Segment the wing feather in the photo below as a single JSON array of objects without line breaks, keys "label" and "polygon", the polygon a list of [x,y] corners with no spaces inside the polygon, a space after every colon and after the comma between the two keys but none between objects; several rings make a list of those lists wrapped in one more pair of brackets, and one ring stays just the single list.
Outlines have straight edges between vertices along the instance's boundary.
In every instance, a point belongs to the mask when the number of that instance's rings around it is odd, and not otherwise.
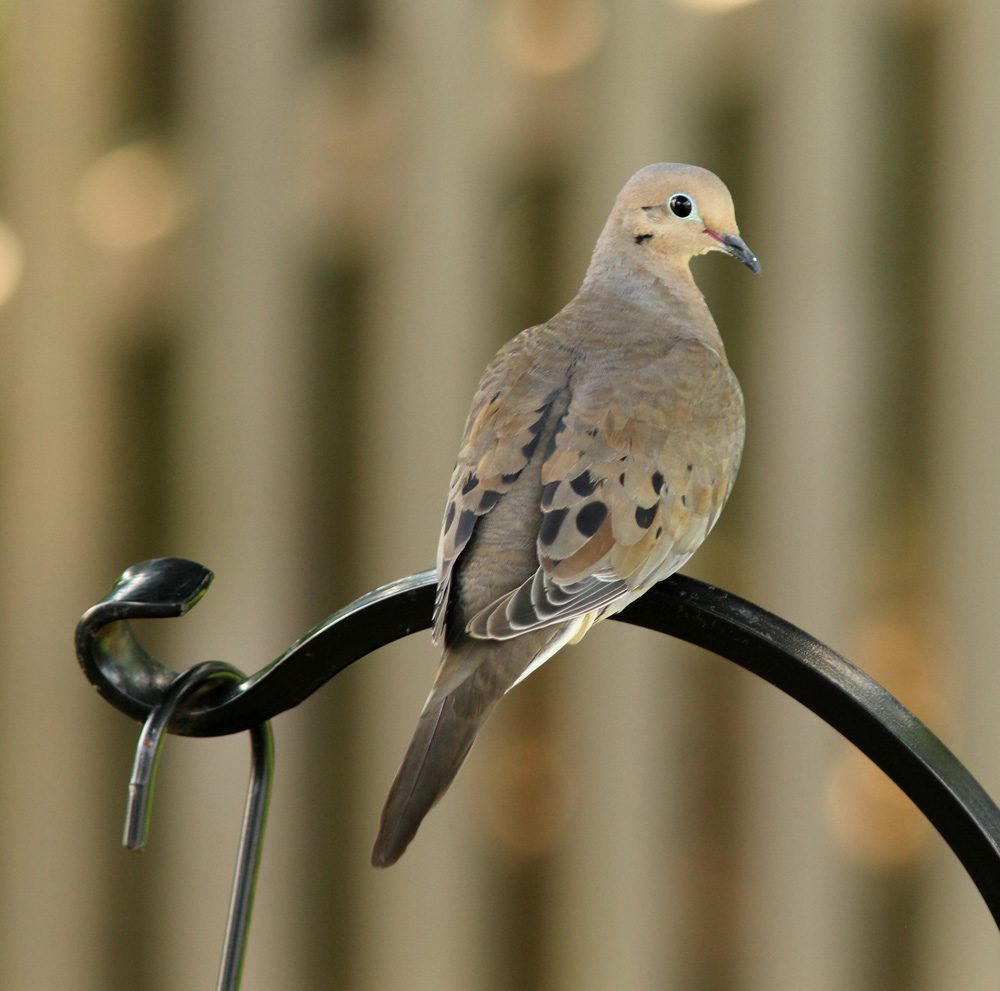
[{"label": "wing feather", "polygon": [[531,577],[475,614],[466,626],[469,633],[480,638],[505,639],[588,614],[604,615],[620,609],[656,582],[681,567],[703,540],[718,517],[736,475],[742,447],[742,395],[725,361],[705,362],[704,345],[684,340],[671,349],[658,366],[630,379],[628,388],[615,388],[613,378],[605,376],[598,384],[571,389],[569,404],[541,467],[540,505],[542,513],[537,542],[538,568]]},{"label": "wing feather", "polygon": [[453,573],[457,562],[472,539],[478,524],[520,480],[523,472],[533,458],[540,457],[539,441],[564,383],[554,383],[541,373],[531,351],[529,335],[521,335],[501,350],[486,371],[469,413],[464,437],[451,479],[437,552],[438,583],[433,614],[432,635],[437,643],[445,633],[451,598]]}]

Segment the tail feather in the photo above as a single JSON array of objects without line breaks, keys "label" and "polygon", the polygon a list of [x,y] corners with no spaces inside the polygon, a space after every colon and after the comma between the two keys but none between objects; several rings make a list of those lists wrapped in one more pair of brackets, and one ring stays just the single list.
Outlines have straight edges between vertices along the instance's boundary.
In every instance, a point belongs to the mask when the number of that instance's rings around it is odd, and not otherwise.
[{"label": "tail feather", "polygon": [[448,696],[421,715],[416,731],[392,786],[382,814],[379,832],[372,852],[372,864],[377,867],[387,867],[396,862],[414,837],[422,820],[450,785],[469,752],[475,737],[485,717],[485,712],[475,716],[460,715],[455,711],[454,696]]},{"label": "tail feather", "polygon": [[387,798],[372,855],[373,866],[386,867],[397,861],[413,838],[422,820],[451,784],[468,754],[476,735],[497,703],[542,654],[547,657],[564,642],[563,628],[557,627],[526,634],[513,640],[492,642],[463,638],[445,650],[437,680],[418,722],[417,728]]}]

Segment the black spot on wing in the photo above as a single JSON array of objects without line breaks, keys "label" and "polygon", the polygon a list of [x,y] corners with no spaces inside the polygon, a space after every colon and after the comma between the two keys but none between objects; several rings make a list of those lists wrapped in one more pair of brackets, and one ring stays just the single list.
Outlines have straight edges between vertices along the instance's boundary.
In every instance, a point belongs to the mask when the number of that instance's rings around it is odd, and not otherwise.
[{"label": "black spot on wing", "polygon": [[494,490],[485,490],[481,498],[477,510],[477,514],[483,514],[492,510],[499,501],[501,497],[502,493]]},{"label": "black spot on wing", "polygon": [[477,519],[477,515],[474,511],[468,510],[463,510],[460,514],[455,536],[455,542],[460,546],[465,544],[471,536]]},{"label": "black spot on wing", "polygon": [[444,525],[444,531],[447,532],[451,527],[454,521],[456,510],[456,506],[454,501],[448,503]]},{"label": "black spot on wing", "polygon": [[579,532],[586,537],[591,537],[596,533],[607,516],[607,507],[604,502],[594,501],[582,506],[576,518],[576,525]]},{"label": "black spot on wing", "polygon": [[502,483],[506,485],[513,485],[518,479],[523,470],[524,469],[518,469],[517,471],[507,474],[502,475],[501,478]]},{"label": "black spot on wing", "polygon": [[657,471],[651,476],[651,481],[654,492],[658,495],[660,494],[663,487],[664,477],[661,472]]},{"label": "black spot on wing", "polygon": [[577,494],[584,497],[591,495],[597,486],[597,482],[591,475],[588,469],[571,480],[570,484],[573,491]]},{"label": "black spot on wing", "polygon": [[648,508],[637,506],[634,514],[637,525],[645,530],[651,525],[656,514],[658,504],[655,504]]},{"label": "black spot on wing", "polygon": [[544,485],[541,492],[540,504],[543,509],[548,509],[551,505],[556,491],[560,484],[560,480],[555,480]]},{"label": "black spot on wing", "polygon": [[544,514],[539,532],[539,540],[542,545],[549,546],[557,539],[562,523],[569,511],[565,508],[550,511]]},{"label": "black spot on wing", "polygon": [[558,436],[565,428],[565,418],[561,417],[558,422],[554,431],[547,445],[544,455],[543,460],[548,460],[557,448],[557,440]]},{"label": "black spot on wing", "polygon": [[463,495],[467,494],[473,490],[478,485],[479,479],[473,471],[468,477],[465,482],[461,491]]},{"label": "black spot on wing", "polygon": [[522,446],[522,453],[526,459],[530,460],[537,448],[540,437],[548,417],[549,409],[549,401],[548,401],[536,410],[540,415],[536,421],[527,428],[532,437],[527,443]]}]

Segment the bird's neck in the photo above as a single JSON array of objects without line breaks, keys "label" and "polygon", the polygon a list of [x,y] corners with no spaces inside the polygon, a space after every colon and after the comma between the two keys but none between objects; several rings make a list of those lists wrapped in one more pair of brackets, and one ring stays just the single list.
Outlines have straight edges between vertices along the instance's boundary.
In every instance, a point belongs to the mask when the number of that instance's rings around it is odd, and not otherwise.
[{"label": "bird's neck", "polygon": [[650,259],[647,264],[643,257],[627,252],[628,246],[624,250],[595,253],[576,299],[616,310],[640,309],[660,317],[667,324],[686,327],[721,348],[721,341],[703,295],[696,284],[686,261],[665,265],[662,258]]}]

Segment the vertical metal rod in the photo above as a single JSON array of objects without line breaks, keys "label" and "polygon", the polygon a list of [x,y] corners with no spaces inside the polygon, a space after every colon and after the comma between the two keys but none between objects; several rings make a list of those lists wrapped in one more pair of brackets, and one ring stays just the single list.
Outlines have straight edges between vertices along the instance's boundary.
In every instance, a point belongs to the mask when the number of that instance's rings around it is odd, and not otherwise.
[{"label": "vertical metal rod", "polygon": [[[246,950],[253,899],[259,865],[273,774],[274,755],[272,730],[268,721],[250,728],[252,765],[217,984],[217,991],[235,991],[239,987]],[[142,850],[147,839],[156,772],[165,733],[180,702],[194,691],[217,679],[243,680],[243,674],[228,664],[212,661],[196,665],[177,677],[164,694],[162,701],[152,710],[141,731],[130,781],[123,842],[127,848]]]},{"label": "vertical metal rod", "polygon": [[251,915],[273,776],[274,752],[272,731],[269,721],[251,728],[252,767],[225,935],[217,991],[234,991],[239,987],[245,955]]}]

